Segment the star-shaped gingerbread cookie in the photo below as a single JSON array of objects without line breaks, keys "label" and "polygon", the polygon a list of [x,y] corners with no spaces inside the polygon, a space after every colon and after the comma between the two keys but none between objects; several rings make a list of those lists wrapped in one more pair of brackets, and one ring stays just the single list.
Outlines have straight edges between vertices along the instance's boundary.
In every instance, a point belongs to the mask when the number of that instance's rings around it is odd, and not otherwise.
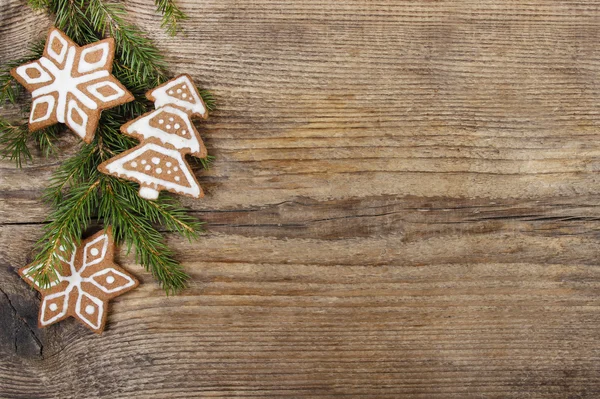
[{"label": "star-shaped gingerbread cookie", "polygon": [[107,315],[107,308],[109,300],[134,288],[138,285],[138,281],[123,269],[113,263],[114,245],[110,229],[101,231],[82,241],[80,246],[70,250],[61,246],[57,255],[61,261],[61,267],[57,269],[57,275],[48,287],[43,288],[36,284],[29,271],[36,266],[31,264],[17,271],[24,280],[42,294],[42,301],[39,313],[38,326],[42,328],[60,321],[70,316],[74,317],[87,327],[97,333],[101,333],[104,329]]},{"label": "star-shaped gingerbread cookie", "polygon": [[92,141],[100,116],[101,111],[134,100],[133,95],[111,74],[115,48],[114,39],[110,38],[81,47],[76,44],[64,33],[56,28],[52,28],[49,33],[42,57],[38,60],[24,64],[11,70],[12,76],[30,92],[33,98],[28,128],[33,131],[58,123],[64,123],[88,144]]}]

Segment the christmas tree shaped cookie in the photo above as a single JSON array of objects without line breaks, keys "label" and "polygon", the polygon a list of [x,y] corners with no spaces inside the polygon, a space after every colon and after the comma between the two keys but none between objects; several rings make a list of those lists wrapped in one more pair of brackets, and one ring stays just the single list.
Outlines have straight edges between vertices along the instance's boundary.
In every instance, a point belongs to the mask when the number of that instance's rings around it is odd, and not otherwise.
[{"label": "christmas tree shaped cookie", "polygon": [[33,99],[29,121],[29,127],[32,132],[57,123],[64,123],[88,144],[92,141],[100,116],[101,111],[134,100],[133,95],[111,74],[115,49],[114,40],[110,38],[81,47],[76,44],[59,29],[52,28],[49,33],[42,57],[38,60],[24,64],[11,70],[12,76],[30,92]]},{"label": "christmas tree shaped cookie", "polygon": [[189,75],[183,74],[167,82],[148,92],[145,97],[154,102],[156,109],[168,105],[173,105],[182,109],[187,112],[190,116],[199,116],[206,119],[208,116],[207,109],[197,89]]},{"label": "christmas tree shaped cookie", "polygon": [[101,164],[98,168],[101,172],[134,181],[140,184],[139,196],[148,199],[157,199],[160,191],[165,190],[198,198],[205,195],[185,159],[187,153],[199,158],[206,158],[207,150],[190,118],[192,114],[207,117],[206,107],[189,76],[181,75],[148,92],[146,97],[155,102],[156,110],[147,113],[121,126],[122,133],[136,138],[141,141],[139,145]]},{"label": "christmas tree shaped cookie", "polygon": [[36,265],[28,265],[18,271],[21,277],[43,295],[39,313],[38,324],[40,328],[50,325],[72,316],[95,332],[100,333],[104,330],[107,314],[108,301],[138,286],[138,281],[124,270],[113,263],[114,245],[110,229],[101,231],[87,239],[83,240],[80,246],[69,249],[61,245],[56,254],[62,263],[57,269],[57,273],[49,287],[41,287],[34,280],[29,273]]}]

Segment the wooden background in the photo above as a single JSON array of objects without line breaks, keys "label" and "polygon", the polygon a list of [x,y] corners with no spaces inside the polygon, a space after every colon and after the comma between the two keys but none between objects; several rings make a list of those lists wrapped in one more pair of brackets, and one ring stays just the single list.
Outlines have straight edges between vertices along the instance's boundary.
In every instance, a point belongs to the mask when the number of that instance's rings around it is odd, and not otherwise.
[{"label": "wooden background", "polygon": [[[0,398],[35,398],[599,398],[600,389],[600,2],[592,0],[559,1],[246,0],[179,0],[189,17],[183,34],[171,39],[162,32],[151,0],[129,0],[130,17],[160,43],[173,74],[189,72],[200,86],[214,92],[219,108],[200,129],[210,152],[218,158],[212,170],[198,176],[208,194],[204,200],[186,202],[207,225],[208,233],[198,243],[168,238],[192,278],[191,287],[177,297],[166,297],[148,274],[122,253],[119,261],[143,281],[138,289],[113,301],[106,333],[96,336],[71,319],[41,331],[36,328],[39,299],[14,272],[30,261],[48,209],[39,198],[53,169],[77,149],[78,141],[69,133],[61,137],[61,156],[47,160],[39,156],[20,171],[9,161],[0,162]],[[44,34],[51,20],[26,8],[23,0],[0,0],[0,64],[27,53],[26,45]],[[17,109],[5,107],[2,116],[18,116]]]}]

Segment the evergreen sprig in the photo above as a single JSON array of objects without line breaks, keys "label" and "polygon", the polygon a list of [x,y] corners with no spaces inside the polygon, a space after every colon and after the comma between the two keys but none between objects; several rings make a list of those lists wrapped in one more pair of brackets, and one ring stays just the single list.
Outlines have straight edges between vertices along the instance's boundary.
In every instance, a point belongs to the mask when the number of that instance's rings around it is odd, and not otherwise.
[{"label": "evergreen sprig", "polygon": [[155,0],[155,2],[157,9],[163,16],[162,23],[161,27],[167,30],[170,35],[176,35],[178,28],[178,23],[183,20],[188,18],[177,6],[173,0]]},{"label": "evergreen sprig", "polygon": [[[47,286],[54,279],[61,262],[57,255],[57,249],[61,246],[69,247],[78,244],[82,235],[91,223],[99,221],[111,227],[116,242],[125,244],[128,250],[135,248],[136,258],[158,281],[167,293],[174,293],[184,288],[188,277],[166,244],[159,228],[176,233],[189,240],[197,239],[203,227],[176,199],[162,194],[155,202],[139,198],[137,184],[99,173],[96,166],[137,144],[135,140],[120,133],[119,129],[121,125],[147,111],[149,105],[144,96],[145,92],[168,79],[164,59],[158,50],[139,28],[125,20],[126,11],[122,4],[95,0],[28,0],[32,8],[49,12],[55,16],[55,25],[80,45],[94,42],[108,35],[115,39],[116,49],[113,73],[135,96],[134,101],[103,112],[93,142],[84,144],[53,173],[50,184],[45,190],[43,198],[53,206],[42,236],[36,246],[37,253],[31,275],[41,286]],[[46,156],[56,151],[54,142],[59,131],[57,125],[30,134],[25,123],[10,123],[0,118],[0,155],[14,160],[19,166],[32,156],[28,146],[33,140]],[[40,42],[33,45],[29,57],[9,62],[0,72],[0,104],[7,101],[15,104],[21,91],[8,72],[11,68],[39,58],[45,45]],[[178,23],[186,17],[172,0],[156,0],[157,9],[163,14],[163,26],[171,35],[177,31]],[[200,91],[208,109],[214,109],[214,101],[209,92]],[[208,168],[212,157],[200,161],[203,167]]]}]

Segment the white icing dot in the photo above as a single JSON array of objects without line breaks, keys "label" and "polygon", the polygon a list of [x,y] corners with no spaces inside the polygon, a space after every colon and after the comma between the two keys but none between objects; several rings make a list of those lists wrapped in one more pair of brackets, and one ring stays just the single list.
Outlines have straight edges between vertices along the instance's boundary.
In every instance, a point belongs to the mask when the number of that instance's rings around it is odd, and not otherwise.
[{"label": "white icing dot", "polygon": [[134,168],[136,168],[138,166],[137,162],[133,161],[130,165]]},{"label": "white icing dot", "polygon": [[163,118],[162,120],[161,118],[158,122],[159,124],[163,124],[164,122]]},{"label": "white icing dot", "polygon": [[170,122],[173,122],[174,120],[173,116],[172,118],[171,116],[169,119]]},{"label": "white icing dot", "polygon": [[170,169],[169,171],[168,169],[167,174],[171,174],[172,173]]},{"label": "white icing dot", "polygon": [[174,94],[173,90],[169,90],[168,93],[169,94],[171,95]]},{"label": "white icing dot", "polygon": [[93,314],[95,309],[94,308],[92,305],[87,305],[85,309],[85,312],[90,315]]},{"label": "white icing dot", "polygon": [[155,163],[153,164],[158,165],[160,162],[160,158],[156,157],[154,157],[151,159],[152,163]]},{"label": "white icing dot", "polygon": [[176,173],[179,169],[177,166],[173,168],[173,169]]},{"label": "white icing dot", "polygon": [[177,89],[177,93],[181,93],[182,91],[182,89]]},{"label": "white icing dot", "polygon": [[172,165],[172,163],[171,162],[167,162],[166,165],[167,167],[171,167]]},{"label": "white icing dot", "polygon": [[148,165],[145,167],[145,171],[146,169],[147,171],[151,169],[151,167],[152,166]]},{"label": "white icing dot", "polygon": [[97,256],[99,254],[99,250],[96,248],[92,248],[90,251],[91,255],[93,256]]},{"label": "white icing dot", "polygon": [[184,92],[181,96],[183,97],[181,98],[186,98],[187,96],[186,92],[185,94]]},{"label": "white icing dot", "polygon": [[180,177],[179,176],[175,176],[175,181],[180,181]]},{"label": "white icing dot", "polygon": [[182,87],[184,89],[188,88],[186,87],[188,86],[184,84]]},{"label": "white icing dot", "polygon": [[144,158],[141,162],[142,164],[146,164],[147,162]]},{"label": "white icing dot", "polygon": [[57,304],[53,303],[52,303],[49,305],[49,309],[52,311],[56,311],[58,308]]},{"label": "white icing dot", "polygon": [[181,127],[180,124],[176,123],[174,126],[175,129],[179,129]]},{"label": "white icing dot", "polygon": [[167,129],[171,129],[171,125],[169,124],[167,124],[166,127]]},{"label": "white icing dot", "polygon": [[181,129],[181,133],[184,137],[187,133],[187,132],[184,128],[182,131]]},{"label": "white icing dot", "polygon": [[162,169],[161,168],[157,168],[156,171],[157,175],[158,174],[162,173]]},{"label": "white icing dot", "polygon": [[110,284],[114,283],[115,279],[113,276],[108,276],[106,277],[106,281],[109,285]]}]

